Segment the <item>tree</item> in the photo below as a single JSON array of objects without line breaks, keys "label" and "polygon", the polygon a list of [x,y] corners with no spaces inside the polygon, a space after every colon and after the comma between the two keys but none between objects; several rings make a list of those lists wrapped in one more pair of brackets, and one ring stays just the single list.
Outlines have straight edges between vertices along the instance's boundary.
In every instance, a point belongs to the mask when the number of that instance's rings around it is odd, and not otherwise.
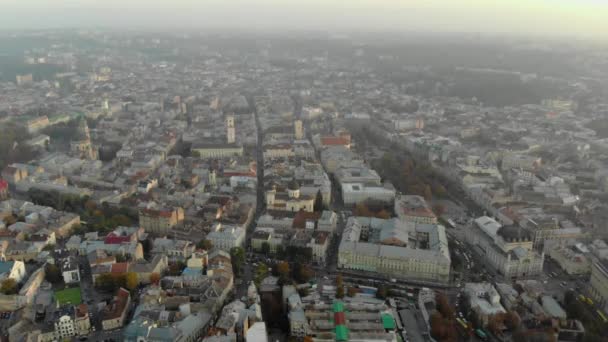
[{"label": "tree", "polygon": [[245,252],[243,248],[239,247],[235,247],[230,250],[230,252],[233,271],[235,276],[239,276],[241,273],[242,267],[245,261]]},{"label": "tree", "polygon": [[268,242],[263,242],[261,246],[261,252],[266,256],[268,256],[270,253],[270,246]]},{"label": "tree", "polygon": [[447,297],[444,293],[438,292],[436,296],[437,308],[437,309],[441,314],[443,317],[448,318],[453,318],[455,313],[455,311],[453,307],[449,304],[449,301]]},{"label": "tree", "polygon": [[343,298],[344,296],[344,287],[342,286],[338,287],[337,286],[336,293],[336,298]]},{"label": "tree", "polygon": [[47,245],[41,250],[46,251],[53,251],[55,249],[55,245],[53,244],[49,244]]},{"label": "tree", "polygon": [[287,262],[284,261],[277,264],[276,269],[279,276],[284,279],[288,279],[289,277],[290,271],[290,267],[288,262]]},{"label": "tree", "polygon": [[45,278],[49,283],[54,284],[61,282],[62,278],[61,272],[57,266],[53,264],[49,264],[47,263],[45,267]]},{"label": "tree", "polygon": [[104,273],[97,276],[97,277],[95,281],[95,286],[99,289],[106,292],[111,292],[116,290],[117,286],[115,277],[111,276],[113,275],[109,273]]},{"label": "tree", "polygon": [[386,286],[382,285],[380,285],[377,290],[376,297],[380,299],[386,299],[388,290],[387,290]]},{"label": "tree", "polygon": [[424,196],[425,200],[430,201],[432,198],[432,191],[430,185],[426,184],[425,183],[424,190]]},{"label": "tree", "polygon": [[133,290],[139,285],[139,281],[137,273],[133,272],[128,272],[125,276],[125,285],[127,289],[132,291]]},{"label": "tree", "polygon": [[155,285],[159,285],[161,277],[161,275],[159,273],[155,272],[150,275],[150,280],[151,284]]},{"label": "tree", "polygon": [[6,278],[8,279],[3,280],[0,286],[0,292],[7,295],[11,295],[17,293],[17,283],[14,279],[10,278]]},{"label": "tree", "polygon": [[312,269],[309,265],[301,265],[298,270],[297,279],[302,283],[309,281],[314,275],[314,271]]},{"label": "tree", "polygon": [[506,314],[504,322],[507,328],[512,331],[516,331],[519,327],[521,322],[521,320],[519,316],[516,312],[512,311],[510,311]]},{"label": "tree", "polygon": [[338,274],[336,277],[336,286],[338,287],[342,287],[344,286],[343,282],[343,278],[341,274]]},{"label": "tree", "polygon": [[348,287],[347,292],[347,296],[350,297],[355,297],[358,292],[359,292],[357,288],[350,286],[352,287]]},{"label": "tree", "polygon": [[258,287],[263,279],[267,277],[268,271],[268,266],[263,263],[259,263],[255,271],[254,282]]},{"label": "tree", "polygon": [[437,204],[433,206],[433,212],[436,214],[434,215],[440,216],[445,213],[445,206],[441,204]]},{"label": "tree", "polygon": [[213,248],[213,244],[210,240],[206,239],[202,239],[196,246],[197,248],[202,249],[208,251],[212,249]]},{"label": "tree", "polygon": [[314,204],[314,210],[315,212],[319,212],[324,210],[323,198],[320,190],[318,190],[316,196]]}]

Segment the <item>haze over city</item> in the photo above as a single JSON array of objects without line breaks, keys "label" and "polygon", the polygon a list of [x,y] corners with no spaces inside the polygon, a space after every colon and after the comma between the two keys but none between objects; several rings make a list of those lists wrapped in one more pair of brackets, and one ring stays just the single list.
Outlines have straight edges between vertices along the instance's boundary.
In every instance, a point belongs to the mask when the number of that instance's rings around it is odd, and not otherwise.
[{"label": "haze over city", "polygon": [[478,0],[432,0],[428,1],[392,0],[231,0],[178,0],[174,1],[154,0],[107,1],[84,0],[3,0],[0,16],[0,28],[99,27],[164,29],[187,28],[210,28],[262,30],[373,31],[463,32],[478,33],[514,33],[521,35],[576,36],[603,40],[608,34],[608,2],[601,0],[501,0],[494,1]]}]

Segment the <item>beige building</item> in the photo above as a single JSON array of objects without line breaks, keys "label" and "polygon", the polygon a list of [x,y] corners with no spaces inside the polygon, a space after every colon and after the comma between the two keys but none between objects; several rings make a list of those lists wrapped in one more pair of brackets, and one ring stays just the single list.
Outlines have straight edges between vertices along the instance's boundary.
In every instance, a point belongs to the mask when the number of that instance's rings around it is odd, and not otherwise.
[{"label": "beige building", "polygon": [[149,233],[160,235],[165,235],[174,227],[184,221],[184,210],[179,207],[172,209],[144,209],[139,212],[139,224]]},{"label": "beige building", "polygon": [[395,218],[387,220],[365,217],[350,217],[346,225],[339,248],[338,261],[338,268],[372,272],[396,278],[445,283],[449,282],[451,261],[444,227],[439,225],[409,223]]},{"label": "beige building", "polygon": [[294,123],[294,138],[297,140],[302,140],[304,137],[304,133],[303,124],[302,120],[295,120]]},{"label": "beige building", "polygon": [[402,195],[395,199],[394,209],[397,216],[402,220],[416,223],[437,224],[437,218],[423,197],[415,195]]},{"label": "beige building", "polygon": [[475,220],[475,224],[466,235],[468,242],[475,248],[475,252],[483,257],[490,266],[506,277],[522,277],[538,275],[543,272],[544,253],[540,254],[534,249],[532,238],[526,230],[520,227],[514,226],[503,226],[493,219],[487,216],[483,216]]},{"label": "beige building", "polygon": [[324,265],[326,261],[327,250],[330,242],[330,233],[325,231],[315,231],[312,236],[311,240],[306,246],[312,249],[312,257],[314,262],[320,265]]},{"label": "beige building", "polygon": [[123,288],[120,288],[117,293],[112,303],[106,307],[102,313],[102,324],[103,330],[111,330],[121,328],[124,324],[125,319],[130,306],[131,300],[129,291]]},{"label": "beige building", "polygon": [[243,155],[243,147],[239,145],[235,144],[223,144],[220,143],[216,144],[198,144],[194,145],[191,149],[192,153],[202,158],[224,158]]},{"label": "beige building", "polygon": [[608,312],[608,262],[605,258],[592,265],[591,271],[590,286],[590,291],[593,297],[604,309],[604,311]]},{"label": "beige building", "polygon": [[591,270],[591,261],[583,254],[576,251],[574,246],[555,246],[546,249],[548,256],[558,263],[559,266],[569,275],[578,275],[589,274]]},{"label": "beige building", "polygon": [[86,335],[90,332],[91,328],[88,309],[87,305],[83,303],[75,307],[75,312],[74,327],[76,335]]},{"label": "beige building", "polygon": [[276,187],[266,192],[266,198],[267,208],[270,210],[276,210],[294,212],[302,210],[309,212],[314,212],[314,204],[315,198],[311,196],[301,195],[300,186],[297,181],[293,180],[288,185],[286,191],[280,190]]}]

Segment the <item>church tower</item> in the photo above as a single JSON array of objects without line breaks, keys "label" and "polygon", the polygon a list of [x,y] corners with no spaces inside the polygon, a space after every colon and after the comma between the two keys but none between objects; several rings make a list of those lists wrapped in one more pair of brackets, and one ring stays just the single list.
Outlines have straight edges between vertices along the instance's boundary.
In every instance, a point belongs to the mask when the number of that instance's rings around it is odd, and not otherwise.
[{"label": "church tower", "polygon": [[235,124],[235,119],[233,115],[227,115],[226,118],[227,139],[227,143],[232,144],[236,143]]},{"label": "church tower", "polygon": [[303,129],[303,125],[302,121],[298,119],[294,123],[294,136],[296,140],[301,140],[304,138]]},{"label": "church tower", "polygon": [[70,147],[72,155],[81,159],[86,159],[94,160],[98,159],[97,152],[93,147],[91,141],[89,128],[86,120],[84,116],[81,116],[78,125],[76,129],[76,133],[74,137],[70,143]]}]

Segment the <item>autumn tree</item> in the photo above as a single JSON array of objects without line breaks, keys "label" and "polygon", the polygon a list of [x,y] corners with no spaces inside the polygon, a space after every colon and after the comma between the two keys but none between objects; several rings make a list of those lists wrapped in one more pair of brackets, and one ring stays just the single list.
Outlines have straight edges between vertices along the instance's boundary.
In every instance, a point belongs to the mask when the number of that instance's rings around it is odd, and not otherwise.
[{"label": "autumn tree", "polygon": [[443,317],[448,318],[453,318],[455,314],[454,308],[449,304],[449,300],[445,294],[446,293],[438,292],[436,296],[437,310],[440,312]]},{"label": "autumn tree", "polygon": [[255,270],[254,281],[254,283],[259,287],[261,282],[268,274],[268,266],[263,263],[259,263]]},{"label": "autumn tree", "polygon": [[136,289],[139,284],[139,281],[137,273],[133,272],[127,272],[125,276],[125,287],[129,290],[133,291],[132,290]]},{"label": "autumn tree", "polygon": [[17,283],[14,279],[10,278],[6,278],[8,279],[3,280],[0,286],[0,292],[6,295],[9,295],[16,294],[18,289],[17,288]]},{"label": "autumn tree", "polygon": [[359,291],[358,290],[357,288],[350,286],[352,287],[348,287],[347,292],[347,296],[350,297],[355,297]]},{"label": "autumn tree", "polygon": [[49,283],[54,284],[61,282],[62,278],[61,272],[57,266],[53,264],[47,263],[45,267],[45,278]]},{"label": "autumn tree", "polygon": [[432,191],[430,185],[426,184],[424,188],[424,196],[425,200],[430,201],[432,198]]},{"label": "autumn tree", "polygon": [[342,287],[344,286],[343,282],[343,278],[341,274],[338,274],[336,277],[336,286],[338,287]]},{"label": "autumn tree", "polygon": [[288,279],[290,274],[290,267],[288,262],[283,261],[283,262],[278,263],[276,266],[276,270],[280,278],[284,279]]},{"label": "autumn tree", "polygon": [[230,250],[231,260],[233,271],[235,276],[240,276],[243,266],[245,262],[245,250],[241,247],[235,247]]},{"label": "autumn tree", "polygon": [[312,269],[309,265],[300,265],[298,271],[297,276],[297,280],[301,282],[302,283],[309,281],[314,275],[314,271]]},{"label": "autumn tree", "polygon": [[161,279],[161,275],[159,273],[155,272],[150,275],[150,280],[151,284],[155,285],[159,285],[160,279]]},{"label": "autumn tree", "polygon": [[444,214],[445,212],[445,206],[441,204],[435,204],[432,209],[435,214],[435,215],[440,216]]},{"label": "autumn tree", "polygon": [[519,316],[516,312],[512,311],[509,311],[505,316],[504,322],[506,327],[510,330],[512,331],[516,331],[519,327],[521,322],[521,320]]},{"label": "autumn tree", "polygon": [[339,298],[340,299],[344,297],[344,287],[342,286],[338,287],[337,286],[336,293],[336,298]]},{"label": "autumn tree", "polygon": [[196,246],[197,248],[202,249],[208,251],[212,249],[213,248],[213,244],[210,240],[206,239],[202,239]]},{"label": "autumn tree", "polygon": [[388,293],[388,289],[383,285],[381,285],[377,287],[376,297],[380,299],[386,299]]}]

